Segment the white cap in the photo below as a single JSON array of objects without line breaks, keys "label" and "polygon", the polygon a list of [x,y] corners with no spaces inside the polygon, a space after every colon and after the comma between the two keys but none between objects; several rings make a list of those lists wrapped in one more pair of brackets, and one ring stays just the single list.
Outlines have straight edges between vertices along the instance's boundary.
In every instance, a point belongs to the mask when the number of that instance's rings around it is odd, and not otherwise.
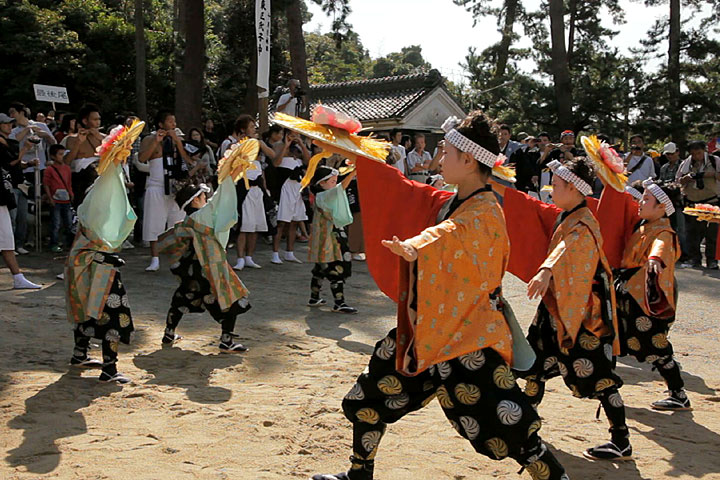
[{"label": "white cap", "polygon": [[677,145],[673,142],[668,142],[670,143],[665,144],[663,150],[663,154],[670,154],[674,153],[678,151]]}]

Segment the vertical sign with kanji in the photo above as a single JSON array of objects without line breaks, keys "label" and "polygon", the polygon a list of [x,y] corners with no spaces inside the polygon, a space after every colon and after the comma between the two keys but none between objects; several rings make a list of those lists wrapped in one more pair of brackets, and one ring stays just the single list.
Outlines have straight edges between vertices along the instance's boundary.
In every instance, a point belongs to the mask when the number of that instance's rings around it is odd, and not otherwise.
[{"label": "vertical sign with kanji", "polygon": [[257,76],[257,86],[261,89],[259,92],[259,97],[264,98],[268,96],[269,90],[270,57],[271,41],[271,0],[256,0],[256,26],[258,65]]}]

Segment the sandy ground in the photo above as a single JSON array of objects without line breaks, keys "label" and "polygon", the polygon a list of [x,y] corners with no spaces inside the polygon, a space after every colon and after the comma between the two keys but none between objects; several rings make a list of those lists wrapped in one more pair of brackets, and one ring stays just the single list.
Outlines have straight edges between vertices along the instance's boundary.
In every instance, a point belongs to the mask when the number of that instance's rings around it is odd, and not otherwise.
[{"label": "sandy ground", "polygon": [[[265,268],[240,274],[251,291],[253,310],[239,318],[237,330],[251,350],[243,355],[218,354],[219,328],[206,313],[186,316],[178,331],[186,338],[176,348],[160,349],[165,313],[175,283],[164,263],[162,272],[150,275],[141,270],[148,264],[148,250],[137,249],[124,255],[129,264],[123,270],[138,333],[131,347],[122,346],[119,367],[135,381],[124,387],[100,384],[93,373],[68,369],[73,337],[65,319],[63,288],[54,278],[63,263],[47,254],[19,258],[30,279],[47,284],[40,292],[13,292],[7,268],[0,275],[0,445],[4,453],[0,466],[1,479],[262,479],[307,478],[311,473],[344,471],[350,452],[351,428],[339,409],[341,400],[367,362],[373,345],[394,325],[393,304],[376,290],[364,264],[358,264],[347,288],[348,301],[362,310],[356,317],[306,308],[310,265],[271,266],[266,246],[255,257]],[[720,339],[718,321],[720,275],[680,270],[681,295],[679,318],[671,335],[695,410],[689,413],[668,414],[651,411],[648,403],[662,397],[664,386],[648,366],[623,359],[617,370],[627,383],[623,389],[636,460],[619,464],[590,462],[581,456],[582,450],[608,437],[605,420],[595,420],[596,401],[574,399],[559,378],[551,382],[540,412],[546,421],[540,434],[557,452],[573,479],[720,479]],[[390,427],[377,457],[376,478],[388,480],[517,478],[518,466],[510,460],[495,462],[479,455],[452,429],[436,402]],[[508,276],[505,291],[523,325],[530,321],[535,305],[525,300],[522,283]]]}]

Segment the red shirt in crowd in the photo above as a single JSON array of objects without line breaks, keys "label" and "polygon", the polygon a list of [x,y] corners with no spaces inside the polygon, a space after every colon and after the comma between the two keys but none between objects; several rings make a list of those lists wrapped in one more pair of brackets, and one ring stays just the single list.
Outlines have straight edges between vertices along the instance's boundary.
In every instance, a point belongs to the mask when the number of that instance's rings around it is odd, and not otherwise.
[{"label": "red shirt in crowd", "polygon": [[55,192],[59,189],[66,189],[71,197],[73,197],[71,175],[71,169],[68,165],[54,163],[43,171],[43,184],[49,189],[51,198],[52,197],[55,203],[63,204],[67,204],[71,203],[70,200],[64,201],[55,200]]}]

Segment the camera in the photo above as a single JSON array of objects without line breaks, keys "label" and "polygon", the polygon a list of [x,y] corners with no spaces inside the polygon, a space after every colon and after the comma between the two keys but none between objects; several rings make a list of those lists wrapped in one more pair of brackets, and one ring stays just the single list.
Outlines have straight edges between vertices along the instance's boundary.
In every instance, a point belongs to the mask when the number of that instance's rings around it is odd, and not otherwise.
[{"label": "camera", "polygon": [[294,97],[297,98],[303,97],[306,96],[306,93],[302,87],[297,87],[295,91]]},{"label": "camera", "polygon": [[696,183],[696,187],[698,190],[702,190],[705,188],[704,179],[704,172],[698,172],[693,174],[692,175],[693,180],[694,179]]}]

